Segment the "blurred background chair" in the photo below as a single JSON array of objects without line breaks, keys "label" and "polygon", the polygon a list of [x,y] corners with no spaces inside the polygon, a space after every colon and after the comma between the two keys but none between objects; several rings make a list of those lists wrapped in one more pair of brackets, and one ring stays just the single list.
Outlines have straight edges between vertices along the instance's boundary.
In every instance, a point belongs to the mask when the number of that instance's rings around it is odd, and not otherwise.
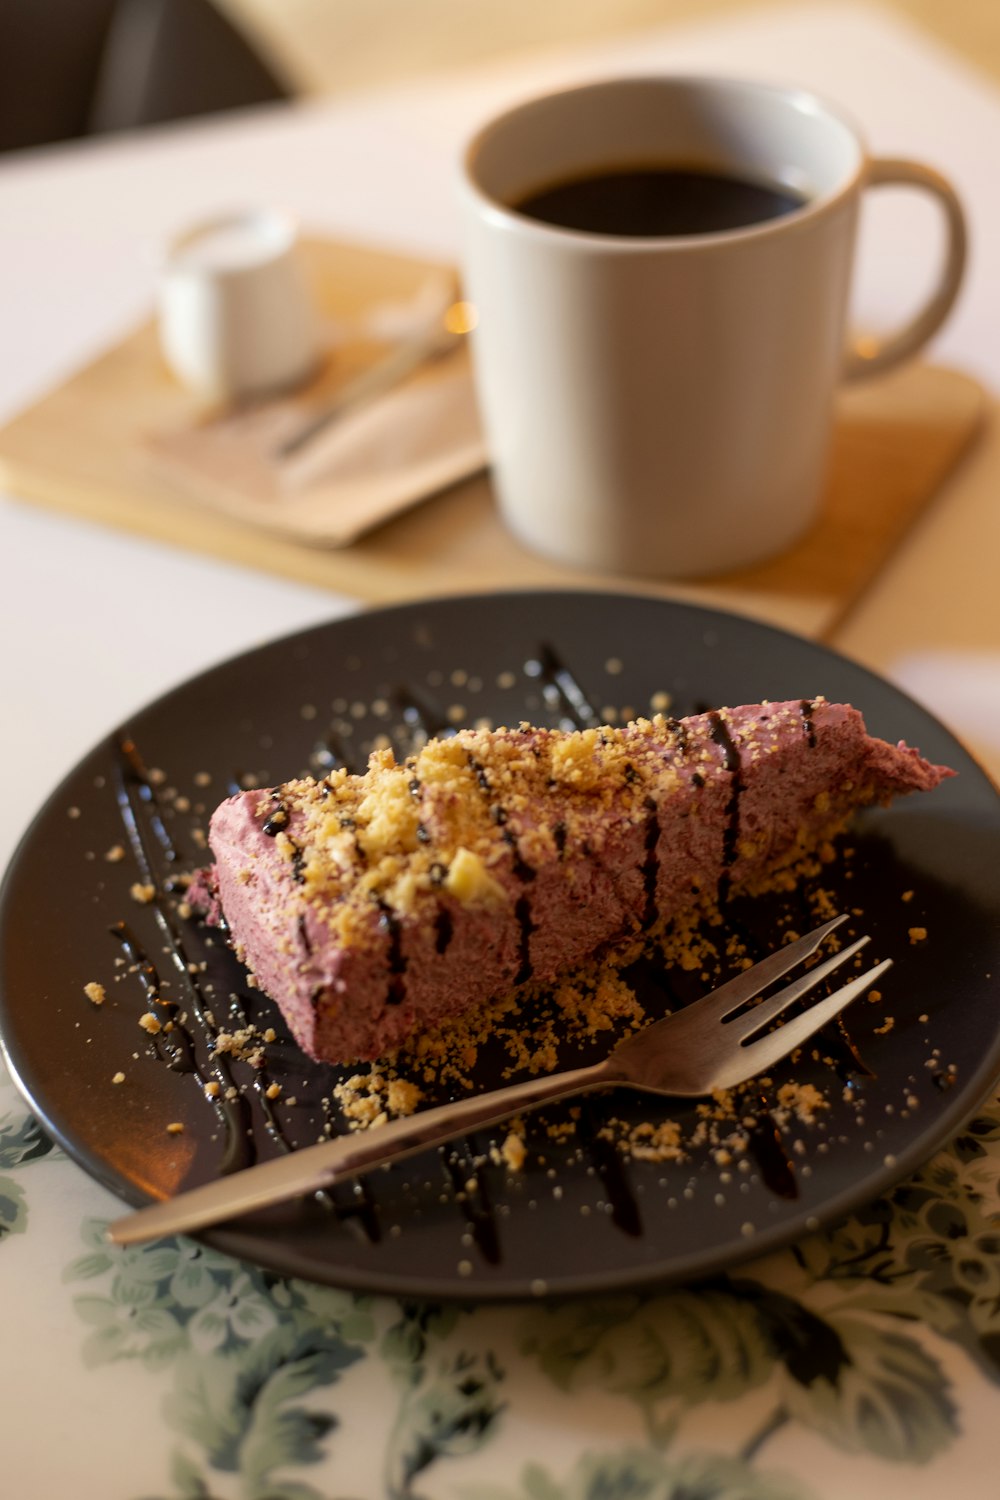
[{"label": "blurred background chair", "polygon": [[[411,77],[671,22],[718,20],[749,10],[792,0],[509,0],[0,0],[0,152],[294,97],[338,95]],[[987,0],[871,0],[922,24],[942,41],[952,40],[980,67],[1000,78],[1000,3]]]},{"label": "blurred background chair", "polygon": [[0,0],[0,150],[6,151],[288,98],[296,91],[280,74],[279,66],[264,56],[211,0]]}]

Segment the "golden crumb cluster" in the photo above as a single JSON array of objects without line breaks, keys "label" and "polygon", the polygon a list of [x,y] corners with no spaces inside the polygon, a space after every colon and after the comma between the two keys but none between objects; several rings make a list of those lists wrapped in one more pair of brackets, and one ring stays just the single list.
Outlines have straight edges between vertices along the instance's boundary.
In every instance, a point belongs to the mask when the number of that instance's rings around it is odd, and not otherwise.
[{"label": "golden crumb cluster", "polygon": [[220,1029],[215,1036],[213,1044],[213,1054],[217,1056],[226,1055],[259,1069],[265,1066],[266,1060],[265,1043],[274,1039],[275,1033],[271,1027],[262,1032],[254,1023],[250,1022],[232,1030]]},{"label": "golden crumb cluster", "polygon": [[[746,774],[787,746],[814,736],[813,716],[826,702],[823,698],[787,704],[762,703],[753,719],[725,708],[689,721],[655,717],[625,724],[565,732],[522,724],[516,729],[469,729],[430,742],[400,762],[389,747],[374,751],[362,776],[338,767],[321,780],[302,778],[260,795],[254,811],[296,878],[296,906],[308,905],[342,942],[360,941],[371,926],[373,906],[383,906],[404,919],[433,909],[443,891],[464,905],[491,907],[511,900],[511,874],[538,869],[572,851],[592,860],[627,827],[642,823],[679,787],[683,775],[697,788],[711,781],[729,781],[735,756]],[[837,799],[821,790],[794,840],[783,850],[768,849],[759,829],[738,828],[732,854],[773,868],[823,846],[841,829],[851,808],[872,799],[872,790],[846,780]],[[574,882],[573,859],[565,859],[566,882]],[[254,875],[249,865],[237,877],[248,883]]]},{"label": "golden crumb cluster", "polygon": [[[621,728],[589,729],[568,733],[522,726],[514,731],[465,730],[449,738],[433,740],[399,763],[389,748],[374,752],[362,777],[337,768],[321,781],[301,779],[261,797],[256,809],[280,854],[298,871],[301,898],[347,941],[370,924],[372,902],[383,902],[402,916],[433,905],[442,889],[462,903],[488,906],[510,901],[502,873],[519,863],[535,868],[587,840],[592,855],[619,824],[640,822],[649,816],[649,787],[654,777],[658,796],[670,791],[675,775],[663,761],[665,722],[660,716]],[[539,806],[551,813],[542,821]]]},{"label": "golden crumb cluster", "polygon": [[354,1074],[335,1085],[333,1094],[351,1130],[379,1127],[391,1117],[402,1117],[414,1113],[423,1096],[418,1086],[410,1081],[398,1076],[393,1068],[383,1069],[374,1068],[367,1074]]}]

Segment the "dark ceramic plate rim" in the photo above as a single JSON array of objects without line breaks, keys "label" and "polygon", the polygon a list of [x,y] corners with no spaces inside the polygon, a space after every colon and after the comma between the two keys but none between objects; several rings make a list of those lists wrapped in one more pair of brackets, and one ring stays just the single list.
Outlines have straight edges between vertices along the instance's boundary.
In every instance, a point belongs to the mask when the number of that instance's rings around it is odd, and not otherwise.
[{"label": "dark ceramic plate rim", "polygon": [[[977,1066],[952,1091],[938,1115],[895,1154],[894,1163],[871,1169],[850,1188],[826,1196],[821,1207],[802,1208],[746,1241],[672,1259],[664,1265],[564,1277],[543,1295],[557,1298],[670,1285],[704,1279],[784,1247],[872,1201],[921,1166],[967,1122],[991,1095],[1000,1073],[1000,1013],[994,1035]],[[828,646],[742,614],[641,593],[592,590],[527,588],[429,597],[359,611],[284,634],[222,659],[141,705],[129,717],[129,723],[167,707],[200,684],[261,653],[307,644],[362,618],[388,618],[441,607],[470,608],[504,599],[518,602],[572,600],[604,603],[643,601],[670,614],[687,615],[709,628],[713,622],[800,646],[849,669],[878,693],[904,704],[954,746],[982,777],[984,786],[1000,798],[1000,788],[939,717],[877,673]],[[191,1236],[203,1243],[268,1270],[356,1292],[466,1302],[507,1302],[538,1297],[539,1291],[530,1281],[517,1278],[465,1287],[455,1275],[402,1277],[397,1274],[338,1265],[329,1276],[318,1277],[314,1263],[296,1252],[296,1236],[266,1231],[262,1237],[243,1230],[221,1227]],[[77,1165],[121,1200],[137,1208],[158,1200],[136,1188],[107,1158],[88,1150],[54,1120],[47,1105],[33,1094],[7,1041],[7,999],[0,985],[0,1055],[22,1097],[48,1133]],[[86,763],[106,745],[106,736],[84,754],[45,798],[19,840],[0,884],[0,937],[6,929],[7,911],[22,855],[52,804],[58,801]]]}]

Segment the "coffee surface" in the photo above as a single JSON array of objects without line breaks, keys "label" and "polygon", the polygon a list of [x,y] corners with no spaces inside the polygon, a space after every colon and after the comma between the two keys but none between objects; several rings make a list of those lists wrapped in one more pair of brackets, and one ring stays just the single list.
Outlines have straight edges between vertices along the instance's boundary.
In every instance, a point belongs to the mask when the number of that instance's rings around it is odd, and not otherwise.
[{"label": "coffee surface", "polygon": [[669,165],[604,169],[552,184],[527,196],[513,205],[518,212],[547,224],[585,232],[632,237],[671,237],[723,232],[762,223],[792,212],[802,206],[806,198],[785,187],[683,166]]}]

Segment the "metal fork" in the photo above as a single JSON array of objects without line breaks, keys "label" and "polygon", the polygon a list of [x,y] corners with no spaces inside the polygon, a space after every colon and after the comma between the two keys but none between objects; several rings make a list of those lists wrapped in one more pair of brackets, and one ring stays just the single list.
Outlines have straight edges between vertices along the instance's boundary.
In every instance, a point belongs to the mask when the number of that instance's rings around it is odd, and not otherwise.
[{"label": "metal fork", "polygon": [[126,1245],[173,1233],[194,1231],[299,1195],[311,1193],[477,1129],[495,1126],[516,1114],[556,1100],[618,1085],[665,1096],[700,1097],[760,1075],[805,1042],[891,967],[891,960],[883,961],[775,1029],[766,1029],[780,1014],[861,950],[870,939],[861,937],[768,997],[758,1000],[766,989],[816,953],[827,936],[847,919],[843,914],[777,951],[707,995],[620,1042],[604,1061],[592,1066],[541,1077],[391,1121],[379,1128],[342,1136],[253,1167],[130,1214],[108,1226],[108,1239]]}]

